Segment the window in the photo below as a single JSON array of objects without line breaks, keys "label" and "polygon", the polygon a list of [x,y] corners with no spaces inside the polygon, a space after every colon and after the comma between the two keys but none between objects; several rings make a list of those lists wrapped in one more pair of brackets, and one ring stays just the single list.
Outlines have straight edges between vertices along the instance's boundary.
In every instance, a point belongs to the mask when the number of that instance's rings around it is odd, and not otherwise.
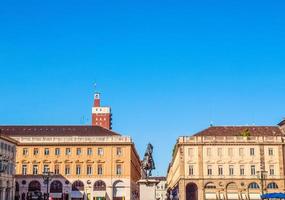
[{"label": "window", "polygon": [[208,176],[211,176],[212,174],[212,167],[213,166],[209,165],[207,167],[207,172]]},{"label": "window", "polygon": [[189,157],[193,157],[193,148],[188,148],[188,155]]},{"label": "window", "polygon": [[220,156],[221,158],[222,154],[222,148],[218,148],[218,156]]},{"label": "window", "polygon": [[270,165],[269,168],[269,173],[272,177],[275,173],[274,172],[274,165]]},{"label": "window", "polygon": [[44,151],[44,155],[49,155],[49,148],[45,148]]},{"label": "window", "polygon": [[239,148],[239,156],[244,156],[244,149],[243,148]]},{"label": "window", "polygon": [[92,175],[92,166],[91,165],[87,165],[87,175]]},{"label": "window", "polygon": [[248,187],[250,189],[259,189],[259,185],[257,183],[253,182],[254,183],[250,183]]},{"label": "window", "polygon": [[253,156],[255,155],[255,149],[254,148],[250,148],[250,155]]},{"label": "window", "polygon": [[104,154],[103,149],[104,148],[98,148],[98,155],[100,155],[100,156]]},{"label": "window", "polygon": [[27,165],[22,165],[22,175],[27,175]]},{"label": "window", "polygon": [[65,167],[65,175],[70,175],[70,167],[71,166],[67,165]]},{"label": "window", "polygon": [[103,168],[101,164],[99,164],[97,168],[97,174],[99,175],[103,175]]},{"label": "window", "polygon": [[121,164],[117,164],[116,169],[116,173],[117,175],[121,175],[122,173],[122,168]]},{"label": "window", "polygon": [[60,148],[56,148],[55,151],[55,155],[60,155]]},{"label": "window", "polygon": [[274,182],[270,183],[269,183],[267,187],[269,189],[278,189],[278,185]]},{"label": "window", "polygon": [[220,165],[218,167],[218,175],[223,175],[223,167],[224,166]]},{"label": "window", "polygon": [[81,166],[80,165],[76,165],[76,175],[80,175],[81,173]]},{"label": "window", "polygon": [[231,157],[233,156],[233,150],[234,149],[230,148],[228,150],[228,156]]},{"label": "window", "polygon": [[193,165],[189,165],[189,174],[190,176],[194,175],[194,170]]},{"label": "window", "polygon": [[229,167],[229,175],[232,176],[234,175],[234,167],[235,166],[231,165]]},{"label": "window", "polygon": [[38,155],[39,153],[39,149],[38,148],[34,148],[34,153],[33,151],[34,155]]},{"label": "window", "polygon": [[256,175],[255,165],[251,165],[251,175]]},{"label": "window", "polygon": [[274,154],[273,148],[269,148],[268,153],[270,156],[273,156]]},{"label": "window", "polygon": [[77,148],[76,153],[77,155],[81,155],[81,148]]},{"label": "window", "polygon": [[54,171],[55,175],[59,175],[60,173],[60,168],[58,164],[57,163],[54,167]]},{"label": "window", "polygon": [[33,165],[33,175],[37,175],[38,173],[38,165]]},{"label": "window", "polygon": [[28,155],[28,149],[27,148],[23,148],[23,155]]},{"label": "window", "polygon": [[88,156],[89,155],[92,155],[93,153],[92,148],[88,148],[87,151]]},{"label": "window", "polygon": [[121,156],[122,154],[122,148],[121,147],[117,147],[116,152],[117,156]]},{"label": "window", "polygon": [[244,165],[240,165],[240,175],[243,176],[245,171],[244,169]]},{"label": "window", "polygon": [[211,148],[207,148],[207,156],[211,156]]},{"label": "window", "polygon": [[44,169],[43,172],[46,173],[49,171],[49,166],[48,165],[44,165]]},{"label": "window", "polygon": [[71,155],[71,149],[70,148],[66,148],[66,155]]}]

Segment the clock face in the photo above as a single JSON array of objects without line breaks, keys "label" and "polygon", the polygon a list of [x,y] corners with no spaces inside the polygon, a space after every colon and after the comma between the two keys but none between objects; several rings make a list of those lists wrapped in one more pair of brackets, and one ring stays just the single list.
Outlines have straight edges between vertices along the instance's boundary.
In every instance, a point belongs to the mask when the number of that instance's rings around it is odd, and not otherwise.
[{"label": "clock face", "polygon": [[95,98],[98,99],[100,98],[100,95],[99,94],[95,94]]}]

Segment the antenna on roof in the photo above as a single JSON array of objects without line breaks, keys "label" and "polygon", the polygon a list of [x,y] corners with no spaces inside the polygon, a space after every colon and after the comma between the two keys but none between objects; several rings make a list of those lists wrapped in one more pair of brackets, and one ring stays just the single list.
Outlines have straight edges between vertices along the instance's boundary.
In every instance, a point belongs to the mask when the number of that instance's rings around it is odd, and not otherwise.
[{"label": "antenna on roof", "polygon": [[210,127],[213,127],[214,125],[213,121],[210,121]]}]

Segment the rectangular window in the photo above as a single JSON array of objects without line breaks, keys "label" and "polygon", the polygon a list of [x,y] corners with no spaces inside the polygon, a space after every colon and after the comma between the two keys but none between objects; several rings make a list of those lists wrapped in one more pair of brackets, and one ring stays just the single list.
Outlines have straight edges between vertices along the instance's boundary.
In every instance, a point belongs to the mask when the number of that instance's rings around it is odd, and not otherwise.
[{"label": "rectangular window", "polygon": [[55,155],[60,155],[60,148],[56,148],[55,151]]},{"label": "rectangular window", "polygon": [[98,155],[100,155],[100,156],[104,154],[103,149],[104,148],[98,148]]},{"label": "rectangular window", "polygon": [[49,155],[49,148],[45,148],[44,151],[44,155]]},{"label": "rectangular window", "polygon": [[269,148],[268,153],[270,156],[273,156],[274,154],[273,148]]},{"label": "rectangular window", "polygon": [[121,156],[122,154],[122,148],[121,147],[117,147],[116,152],[117,156]]},{"label": "rectangular window", "polygon": [[218,175],[221,175],[219,176],[223,175],[223,167],[224,166],[220,165],[218,167]]},{"label": "rectangular window", "polygon": [[93,153],[92,148],[88,148],[87,151],[88,156],[89,155],[92,155]]},{"label": "rectangular window", "polygon": [[28,155],[28,149],[27,148],[23,148],[23,155]]},{"label": "rectangular window", "polygon": [[251,165],[251,175],[253,175],[251,176],[256,175],[255,165]]},{"label": "rectangular window", "polygon": [[87,165],[87,175],[92,175],[92,165]]},{"label": "rectangular window", "polygon": [[218,148],[218,156],[220,156],[221,158],[222,154],[222,148]]},{"label": "rectangular window", "polygon": [[103,175],[103,167],[100,163],[97,167],[97,174],[99,175]]},{"label": "rectangular window", "polygon": [[77,148],[76,153],[77,155],[81,155],[81,148]]},{"label": "rectangular window", "polygon": [[49,165],[44,165],[44,169],[43,172],[46,173],[49,171]]},{"label": "rectangular window", "polygon": [[232,176],[234,175],[234,167],[235,166],[231,165],[229,167],[229,175]]},{"label": "rectangular window", "polygon": [[207,156],[209,156],[210,158],[211,154],[211,148],[207,148]]},{"label": "rectangular window", "polygon": [[38,165],[33,165],[33,175],[38,175]]},{"label": "rectangular window", "polygon": [[244,149],[243,148],[239,148],[239,156],[244,156]]},{"label": "rectangular window", "polygon": [[207,167],[207,172],[208,176],[211,176],[212,174],[212,167],[213,166],[209,165]]},{"label": "rectangular window", "polygon": [[269,168],[269,173],[272,177],[275,173],[274,170],[274,165],[270,165]]},{"label": "rectangular window", "polygon": [[66,148],[66,155],[71,155],[71,149],[70,148]]},{"label": "rectangular window", "polygon": [[80,175],[81,173],[81,166],[80,165],[76,165],[76,175]]},{"label": "rectangular window", "polygon": [[122,173],[122,168],[121,164],[117,164],[116,169],[116,173],[117,175],[121,175]]},{"label": "rectangular window", "polygon": [[189,157],[193,157],[193,148],[188,148],[188,155]]},{"label": "rectangular window", "polygon": [[39,149],[38,148],[34,148],[34,153],[33,151],[34,155],[38,155],[39,153]]},{"label": "rectangular window", "polygon": [[70,167],[71,166],[67,165],[65,167],[65,175],[70,175],[71,171],[70,173],[71,169],[70,171]]},{"label": "rectangular window", "polygon": [[190,176],[194,175],[194,170],[193,165],[189,165],[189,174]]},{"label": "rectangular window", "polygon": [[245,175],[244,165],[240,165],[240,174],[241,176]]},{"label": "rectangular window", "polygon": [[228,150],[228,156],[231,157],[233,156],[233,150],[234,149],[230,148]]},{"label": "rectangular window", "polygon": [[250,148],[250,156],[254,156],[255,154],[255,149],[254,148]]},{"label": "rectangular window", "polygon": [[55,175],[59,175],[60,173],[60,168],[58,164],[57,163],[54,167],[54,173]]},{"label": "rectangular window", "polygon": [[27,165],[22,165],[22,175],[27,175]]}]

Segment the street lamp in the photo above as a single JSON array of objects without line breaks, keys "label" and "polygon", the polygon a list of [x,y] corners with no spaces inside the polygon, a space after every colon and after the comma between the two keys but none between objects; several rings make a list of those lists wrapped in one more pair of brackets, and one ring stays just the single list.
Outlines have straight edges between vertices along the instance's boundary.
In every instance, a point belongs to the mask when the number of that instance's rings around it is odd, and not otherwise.
[{"label": "street lamp", "polygon": [[261,190],[263,196],[264,193],[264,186],[266,182],[267,171],[263,170],[259,171],[257,171],[258,177],[260,179],[261,185]]},{"label": "street lamp", "polygon": [[50,199],[49,198],[49,183],[52,179],[53,172],[50,172],[49,169],[48,170],[44,170],[43,174],[42,175],[44,181],[44,185],[45,184],[47,185],[46,198],[47,196],[46,200]]}]

